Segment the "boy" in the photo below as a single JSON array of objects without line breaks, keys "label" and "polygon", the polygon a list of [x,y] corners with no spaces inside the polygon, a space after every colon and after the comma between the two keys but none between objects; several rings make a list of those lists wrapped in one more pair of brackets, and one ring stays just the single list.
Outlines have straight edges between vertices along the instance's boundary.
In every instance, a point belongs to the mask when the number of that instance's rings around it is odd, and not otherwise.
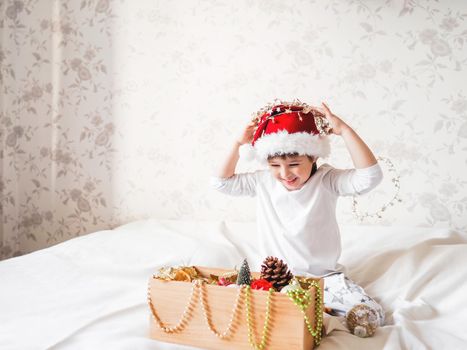
[{"label": "boy", "polygon": [[[257,197],[257,222],[262,256],[275,256],[285,261],[294,274],[322,276],[325,280],[324,303],[338,315],[349,315],[353,307],[358,307],[359,315],[364,314],[362,325],[351,329],[357,336],[371,336],[377,325],[382,325],[384,321],[384,311],[375,301],[364,293],[363,289],[340,273],[341,266],[337,264],[341,251],[341,241],[335,213],[338,196],[366,193],[378,185],[382,179],[382,172],[372,152],[352,128],[331,112],[327,105],[323,103],[322,108],[312,107],[300,102],[281,102],[269,105],[257,113],[256,119],[246,126],[242,134],[235,142],[224,164],[213,181],[213,186],[220,191],[232,195],[248,195]],[[318,168],[316,164],[317,157],[326,157],[330,151],[328,133],[342,137],[351,156],[355,169],[342,170],[323,164]],[[240,146],[261,161],[267,161],[269,169],[252,173],[236,174],[235,170],[239,157]],[[372,323],[373,329],[366,327],[368,323]]]}]

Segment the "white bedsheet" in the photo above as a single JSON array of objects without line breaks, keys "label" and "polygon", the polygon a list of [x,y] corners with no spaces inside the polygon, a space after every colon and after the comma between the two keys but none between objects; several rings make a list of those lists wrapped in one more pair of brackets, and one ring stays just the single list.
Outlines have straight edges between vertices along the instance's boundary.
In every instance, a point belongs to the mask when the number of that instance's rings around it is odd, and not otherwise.
[{"label": "white bedsheet", "polygon": [[[256,240],[254,223],[204,222],[146,220],[125,225],[113,230],[102,231],[74,239],[34,253],[0,262],[0,349],[17,350],[38,349],[132,349],[192,349],[187,347],[153,341],[147,337],[149,313],[146,302],[147,280],[162,265],[199,265],[231,268],[240,264],[244,257],[250,257],[250,266],[260,266],[252,258]],[[320,349],[467,349],[467,306],[465,294],[467,290],[467,237],[445,229],[406,228],[400,227],[345,226],[341,228],[343,240],[343,254],[340,262],[348,267],[348,276],[359,283],[382,304],[386,311],[387,325],[379,329],[372,339],[360,339],[350,334],[332,317],[327,329],[334,329],[322,342]]]}]

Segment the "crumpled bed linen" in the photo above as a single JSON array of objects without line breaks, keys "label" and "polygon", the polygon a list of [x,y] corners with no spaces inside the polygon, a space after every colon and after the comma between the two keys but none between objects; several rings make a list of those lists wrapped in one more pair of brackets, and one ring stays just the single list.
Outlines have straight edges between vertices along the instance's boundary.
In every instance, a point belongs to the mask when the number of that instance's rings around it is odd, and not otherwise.
[{"label": "crumpled bed linen", "polygon": [[[145,220],[124,225],[113,230],[101,231],[84,236],[23,256],[0,262],[0,349],[10,350],[45,349],[67,350],[74,349],[194,349],[189,347],[159,342],[148,338],[149,312],[146,302],[147,281],[160,266],[185,264],[231,268],[240,265],[244,257],[251,259],[250,266],[259,266],[260,261],[253,259],[257,239],[255,223],[210,221]],[[385,308],[387,322],[372,338],[362,339],[351,335],[336,317],[326,317],[327,334],[318,349],[462,349],[467,343],[465,328],[467,321],[467,304],[464,296],[467,289],[467,237],[447,229],[363,226],[342,226],[341,231],[343,242],[343,252],[340,263],[347,267],[347,275],[359,284]]]}]

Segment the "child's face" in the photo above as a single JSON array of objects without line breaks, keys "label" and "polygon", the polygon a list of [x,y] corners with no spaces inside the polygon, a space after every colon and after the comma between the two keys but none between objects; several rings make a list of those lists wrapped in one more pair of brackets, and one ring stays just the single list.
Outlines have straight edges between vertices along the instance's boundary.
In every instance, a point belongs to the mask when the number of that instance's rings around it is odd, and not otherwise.
[{"label": "child's face", "polygon": [[310,160],[306,155],[301,155],[299,156],[287,157],[283,159],[279,157],[274,157],[268,160],[270,172],[278,181],[282,183],[287,190],[291,191],[300,189],[310,177],[314,160]]}]

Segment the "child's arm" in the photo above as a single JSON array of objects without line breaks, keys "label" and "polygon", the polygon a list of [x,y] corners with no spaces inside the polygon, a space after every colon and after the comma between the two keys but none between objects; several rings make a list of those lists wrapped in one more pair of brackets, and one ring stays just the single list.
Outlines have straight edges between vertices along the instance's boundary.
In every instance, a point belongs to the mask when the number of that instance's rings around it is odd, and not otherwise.
[{"label": "child's arm", "polygon": [[239,158],[239,147],[244,144],[250,143],[253,139],[254,131],[255,131],[256,123],[252,121],[247,125],[238,139],[236,140],[223,164],[216,175],[221,178],[228,178],[232,177],[235,173],[235,169]]},{"label": "child's arm", "polygon": [[326,104],[322,103],[323,107],[322,111],[331,125],[333,134],[339,135],[343,138],[351,157],[354,165],[356,169],[366,168],[376,164],[377,160],[369,148],[353,129],[338,117],[332,113]]},{"label": "child's arm", "polygon": [[340,196],[360,194],[366,193],[376,187],[381,181],[383,177],[382,171],[373,153],[352,128],[331,112],[328,106],[323,103],[323,108],[319,109],[324,113],[332,128],[332,133],[342,137],[351,156],[355,169],[331,169],[323,178],[323,184],[330,190]]},{"label": "child's arm", "polygon": [[233,145],[223,164],[217,172],[216,176],[211,177],[211,187],[223,193],[231,195],[242,195],[255,196],[256,194],[257,173],[248,173],[236,174],[235,171],[236,166],[239,159],[239,147],[244,144],[250,143],[253,139],[256,123],[251,121],[245,128]]}]

